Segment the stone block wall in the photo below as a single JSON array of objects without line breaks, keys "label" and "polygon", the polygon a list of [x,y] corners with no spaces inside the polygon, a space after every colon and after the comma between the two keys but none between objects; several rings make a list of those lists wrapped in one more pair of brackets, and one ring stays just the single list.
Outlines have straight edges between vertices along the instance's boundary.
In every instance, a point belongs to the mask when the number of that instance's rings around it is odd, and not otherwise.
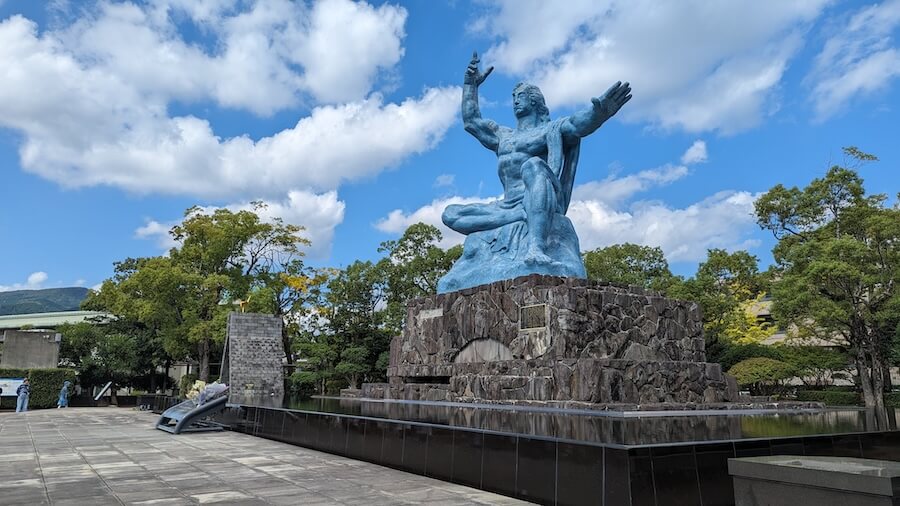
[{"label": "stone block wall", "polygon": [[231,312],[227,324],[227,382],[230,386],[230,395],[245,398],[276,397],[280,400],[284,394],[283,369],[283,360],[285,356],[282,339],[282,318],[264,314]]},{"label": "stone block wall", "polygon": [[485,355],[464,350],[468,346],[477,346],[481,349],[497,349],[496,356],[481,357],[482,361],[510,359],[551,359],[576,358],[705,362],[705,352],[700,309],[696,303],[665,298],[658,293],[643,289],[581,279],[533,275],[411,301],[408,305],[407,324],[403,334],[392,343],[391,365],[420,364],[425,366],[457,362],[458,355]]},{"label": "stone block wall", "polygon": [[706,363],[701,312],[696,303],[670,299],[644,289],[582,279],[532,275],[410,301],[404,333],[392,340],[387,384],[362,385],[363,397],[474,402],[558,403],[582,403],[591,405],[714,404],[737,400],[737,388],[717,364]]}]

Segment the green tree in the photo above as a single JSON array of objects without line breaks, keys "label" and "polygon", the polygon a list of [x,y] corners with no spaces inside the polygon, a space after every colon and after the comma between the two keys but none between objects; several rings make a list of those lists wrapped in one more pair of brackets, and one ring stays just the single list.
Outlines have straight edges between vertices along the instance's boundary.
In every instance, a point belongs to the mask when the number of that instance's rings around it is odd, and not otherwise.
[{"label": "green tree", "polygon": [[744,360],[736,364],[728,370],[728,374],[735,376],[739,385],[748,387],[753,395],[771,395],[782,390],[785,385],[785,381],[794,376],[796,372],[790,364],[776,359],[757,357]]},{"label": "green tree", "polygon": [[[900,277],[900,208],[886,206],[886,195],[866,195],[862,179],[855,170],[841,166],[832,166],[823,178],[814,180],[804,189],[775,186],[756,201],[756,213],[760,227],[771,231],[779,241],[774,251],[778,277],[773,286],[774,310],[779,318],[813,334],[840,336],[846,342],[854,362],[866,407],[884,408],[883,394],[888,360],[900,319],[900,298],[896,287]],[[846,148],[845,153],[855,166],[877,159],[854,148]]]},{"label": "green tree", "polygon": [[841,350],[827,347],[802,345],[798,346],[786,345],[778,347],[782,360],[792,366],[803,383],[807,386],[821,388],[831,383],[834,376],[844,374],[849,365],[849,358],[846,353]]},{"label": "green tree", "polygon": [[[174,358],[195,357],[200,363],[200,379],[208,381],[211,355],[220,351],[224,340],[226,318],[234,300],[246,298],[253,289],[263,286],[271,279],[281,279],[271,273],[284,260],[300,255],[299,247],[309,243],[299,235],[301,227],[285,224],[277,219],[263,222],[257,213],[263,209],[263,204],[255,203],[252,210],[233,212],[224,208],[208,213],[197,207],[188,208],[182,223],[172,228],[171,234],[179,245],[171,249],[168,256],[126,260],[116,264],[114,277],[104,282],[96,299],[97,307],[142,323],[158,337],[168,355]],[[280,296],[283,287],[271,286],[270,290]]]},{"label": "green tree", "polygon": [[406,304],[408,300],[435,294],[438,281],[452,266],[462,253],[462,246],[458,245],[445,250],[437,246],[442,239],[442,234],[436,227],[422,223],[416,223],[407,228],[399,239],[384,241],[377,250],[388,255],[376,264],[386,282],[386,305],[383,320],[385,329],[395,334],[401,332],[406,316]]},{"label": "green tree", "polygon": [[731,253],[721,249],[710,249],[704,262],[699,264],[696,275],[682,283],[675,284],[668,290],[668,295],[675,298],[695,301],[700,305],[703,311],[704,330],[708,348],[712,348],[722,339],[726,341],[734,339],[734,333],[728,336],[727,332],[730,327],[734,330],[736,323],[746,322],[746,303],[754,301],[765,291],[767,285],[766,276],[759,272],[757,258],[745,251],[738,251]]},{"label": "green tree", "polygon": [[140,345],[138,336],[121,332],[121,327],[111,327],[88,322],[82,322],[74,324],[63,324],[56,329],[64,336],[60,348],[60,359],[64,364],[79,369],[82,385],[86,389],[112,380],[113,384],[111,392],[114,399],[116,387],[130,386],[133,379],[139,370],[146,372],[146,365],[142,363],[138,355]]},{"label": "green tree", "polygon": [[721,333],[729,342],[739,344],[746,344],[759,343],[774,335],[778,328],[771,323],[764,320],[757,315],[763,301],[763,294],[759,294],[755,299],[740,302],[736,309],[727,314],[724,319],[724,327]]},{"label": "green tree", "polygon": [[640,286],[644,288],[659,291],[665,293],[674,285],[680,282],[680,278],[672,274],[661,248],[625,243],[597,249],[584,253],[584,261],[589,279]]}]

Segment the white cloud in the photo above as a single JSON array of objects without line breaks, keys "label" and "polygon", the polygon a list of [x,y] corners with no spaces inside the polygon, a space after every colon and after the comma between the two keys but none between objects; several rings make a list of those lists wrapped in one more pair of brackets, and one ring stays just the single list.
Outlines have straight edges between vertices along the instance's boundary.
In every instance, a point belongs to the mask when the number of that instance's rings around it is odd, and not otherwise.
[{"label": "white cloud", "polygon": [[706,257],[707,248],[722,248],[731,250],[755,247],[759,242],[747,237],[755,227],[753,206],[756,196],[746,192],[723,191],[683,208],[672,208],[661,202],[638,202],[623,210],[618,210],[600,201],[592,200],[572,201],[568,214],[579,235],[582,250],[589,250],[610,245],[628,242],[645,245],[661,247],[669,261],[699,261]]},{"label": "white cloud", "polygon": [[845,20],[846,13],[841,13],[841,18],[834,23],[838,28],[816,57],[814,67],[805,80],[812,86],[812,99],[817,120],[822,121],[840,111],[850,100],[859,95],[866,95],[885,88],[892,80],[900,76],[900,49],[892,39],[900,27],[900,0],[890,0],[880,4],[863,7],[850,17],[849,22]]},{"label": "white cloud", "polygon": [[[20,150],[22,168],[68,187],[110,185],[141,193],[158,192],[222,198],[283,198],[288,188],[308,188],[321,193],[336,189],[342,182],[371,176],[435,145],[456,118],[459,88],[425,89],[421,96],[386,104],[379,93],[368,94],[377,74],[400,60],[405,9],[329,0],[307,8],[303,2],[259,2],[243,12],[235,2],[160,2],[150,7],[101,3],[96,13],[61,30],[38,31],[36,24],[18,15],[0,23],[0,126],[20,131],[24,140]],[[257,140],[244,136],[220,139],[207,120],[191,116],[168,116],[172,101],[214,100],[224,106],[243,108],[263,114],[294,105],[310,76],[322,90],[306,90],[324,101],[353,99],[347,103],[317,106],[293,127]],[[172,22],[175,15],[188,16],[220,41],[215,54],[181,39]],[[332,27],[340,23],[354,27],[352,38]]]},{"label": "white cloud", "polygon": [[[759,243],[749,236],[756,230],[753,204],[757,196],[747,192],[727,191],[720,192],[683,208],[675,208],[660,202],[635,199],[640,193],[655,187],[666,186],[689,175],[687,166],[670,164],[621,177],[611,176],[603,180],[589,182],[575,187],[567,215],[572,221],[579,236],[581,249],[585,251],[614,244],[628,242],[651,246],[660,246],[670,261],[699,261],[706,257],[707,248],[722,248],[731,250],[755,247]],[[448,229],[441,223],[440,217],[448,204],[484,203],[495,199],[455,197],[436,200],[412,212],[394,210],[374,225],[383,232],[399,234],[412,224],[422,222],[436,226],[445,234],[440,246],[445,248],[463,242],[464,236]],[[695,163],[700,160],[697,140],[682,157]]]},{"label": "white cloud", "polygon": [[631,198],[636,194],[655,186],[663,186],[687,176],[689,171],[687,167],[667,165],[656,169],[645,170],[638,173],[621,177],[610,176],[600,181],[593,181],[577,186],[573,189],[573,200],[588,200],[602,202],[611,206],[616,206]]},{"label": "white cloud", "polygon": [[487,198],[454,196],[447,198],[434,200],[429,204],[410,213],[406,213],[399,209],[393,210],[385,217],[375,223],[375,227],[380,231],[395,234],[401,234],[410,226],[420,222],[436,226],[441,232],[443,237],[439,244],[443,249],[464,242],[465,236],[446,227],[441,220],[441,216],[444,210],[448,205],[457,204],[487,203],[496,200],[496,197]]},{"label": "white cloud", "polygon": [[[357,3],[346,0],[329,0],[313,3],[270,0],[245,5],[232,1],[193,2],[160,0],[147,6],[125,3],[101,2],[71,26],[47,35],[63,42],[67,52],[96,69],[118,77],[143,92],[182,99],[210,96],[223,105],[268,114],[296,103],[300,92],[307,92],[320,102],[340,102],[360,99],[367,95],[380,72],[391,69],[403,55],[402,43],[407,12],[404,8],[387,4],[376,8],[364,2]],[[185,40],[174,23],[186,16],[215,41],[211,50]]]},{"label": "white cloud", "polygon": [[25,283],[15,283],[11,285],[0,285],[0,292],[18,290],[30,290],[41,289],[43,284],[48,278],[47,272],[38,271],[30,274]]},{"label": "white cloud", "polygon": [[[696,0],[685,2],[572,0],[563,8],[538,0],[496,0],[492,9],[474,23],[501,40],[489,49],[484,62],[510,74],[527,76],[544,89],[549,105],[588,105],[591,97],[601,95],[615,80],[631,81],[635,98],[619,113],[628,121],[648,121],[662,128],[679,128],[696,132],[713,130],[728,134],[752,127],[777,109],[777,89],[789,62],[801,47],[803,31],[818,17],[828,0],[812,0],[792,2],[769,1],[711,2]],[[540,36],[536,36],[534,19],[540,19]]]},{"label": "white cloud", "polygon": [[135,230],[135,237],[142,239],[150,239],[155,240],[156,244],[162,249],[166,251],[178,245],[178,243],[169,232],[171,228],[182,222],[179,220],[164,222],[160,222],[149,218],[144,225]]},{"label": "white cloud", "polygon": [[433,186],[438,187],[453,186],[455,179],[455,175],[451,174],[440,174],[435,180]]},{"label": "white cloud", "polygon": [[[263,201],[267,207],[256,211],[263,221],[270,221],[279,217],[285,223],[303,226],[305,230],[300,234],[312,243],[304,252],[314,258],[324,258],[330,253],[335,227],[344,220],[345,203],[339,200],[335,191],[318,194],[308,191],[292,190],[284,200]],[[172,227],[179,224],[181,220],[163,222],[148,220],[146,224],[135,231],[136,238],[155,240],[160,249],[167,250],[178,245],[169,233]],[[248,201],[221,206],[234,212],[253,209],[252,203]],[[201,207],[204,213],[212,213],[218,208],[214,206]]]},{"label": "white cloud", "polygon": [[692,164],[706,162],[708,157],[706,143],[702,140],[696,140],[681,157],[681,162],[686,165],[690,165]]}]

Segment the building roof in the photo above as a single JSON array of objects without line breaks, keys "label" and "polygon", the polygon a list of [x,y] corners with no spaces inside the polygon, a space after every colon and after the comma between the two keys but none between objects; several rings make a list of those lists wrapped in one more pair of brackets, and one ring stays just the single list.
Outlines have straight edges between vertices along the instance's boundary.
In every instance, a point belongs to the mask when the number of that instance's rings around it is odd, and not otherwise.
[{"label": "building roof", "polygon": [[6,315],[0,316],[0,330],[13,329],[20,329],[24,327],[37,328],[53,328],[62,324],[77,323],[98,317],[111,317],[109,313],[94,311],[67,311],[63,312],[58,312],[38,313],[14,315]]}]

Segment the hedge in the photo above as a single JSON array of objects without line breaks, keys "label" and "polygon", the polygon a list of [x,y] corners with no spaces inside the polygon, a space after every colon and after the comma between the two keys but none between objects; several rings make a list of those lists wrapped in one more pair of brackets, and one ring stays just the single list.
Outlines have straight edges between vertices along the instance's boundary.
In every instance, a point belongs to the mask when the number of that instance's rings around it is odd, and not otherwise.
[{"label": "hedge", "polygon": [[824,390],[801,390],[797,392],[796,400],[801,401],[822,402],[827,405],[832,406],[852,406],[861,404],[861,398],[859,392],[846,391]]},{"label": "hedge", "polygon": [[13,378],[27,377],[31,385],[31,393],[29,399],[29,409],[56,408],[60,390],[64,382],[68,380],[74,385],[76,377],[76,370],[59,368],[45,369],[5,369],[0,369],[0,377]]}]

